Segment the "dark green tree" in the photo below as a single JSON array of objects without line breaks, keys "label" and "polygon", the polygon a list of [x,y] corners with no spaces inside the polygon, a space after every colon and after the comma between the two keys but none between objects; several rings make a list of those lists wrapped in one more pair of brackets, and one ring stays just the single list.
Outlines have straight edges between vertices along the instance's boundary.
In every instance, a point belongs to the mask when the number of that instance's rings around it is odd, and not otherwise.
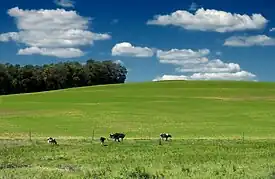
[{"label": "dark green tree", "polygon": [[21,66],[17,64],[13,65],[8,63],[6,64],[0,64],[0,95],[7,94],[25,93],[45,91],[61,89],[76,87],[98,85],[103,84],[107,84],[124,83],[126,79],[127,69],[123,66],[119,64],[115,63],[111,61],[97,61],[90,59],[84,64],[77,62],[68,62],[52,64],[48,64],[41,66],[37,66],[29,65]]}]

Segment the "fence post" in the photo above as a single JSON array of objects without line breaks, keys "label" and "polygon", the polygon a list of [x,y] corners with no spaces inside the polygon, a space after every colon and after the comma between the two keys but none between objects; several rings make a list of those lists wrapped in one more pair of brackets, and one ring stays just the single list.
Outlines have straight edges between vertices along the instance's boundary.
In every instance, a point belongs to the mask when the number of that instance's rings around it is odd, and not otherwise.
[{"label": "fence post", "polygon": [[92,143],[94,139],[94,128],[93,130],[92,139]]},{"label": "fence post", "polygon": [[244,131],[243,133],[243,137],[242,135],[243,143],[244,145]]},{"label": "fence post", "polygon": [[32,141],[31,136],[31,130],[29,130],[29,140]]}]

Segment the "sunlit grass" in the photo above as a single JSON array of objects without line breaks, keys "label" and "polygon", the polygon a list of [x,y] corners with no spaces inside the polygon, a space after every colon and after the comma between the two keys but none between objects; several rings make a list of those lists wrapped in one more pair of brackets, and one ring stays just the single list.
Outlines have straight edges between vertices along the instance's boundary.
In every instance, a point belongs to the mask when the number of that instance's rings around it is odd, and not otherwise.
[{"label": "sunlit grass", "polygon": [[[119,176],[129,179],[137,174],[148,176],[161,176],[178,178],[182,176],[196,178],[269,178],[274,170],[274,148],[275,144],[271,139],[275,139],[275,109],[275,84],[271,83],[239,82],[211,82],[189,81],[187,82],[166,82],[125,84],[87,87],[39,93],[4,96],[0,96],[0,118],[1,176],[7,176],[7,178],[29,177],[46,178],[72,177],[81,178],[105,175],[109,178]],[[103,136],[108,137],[110,132],[123,132],[127,135],[124,143],[115,143],[108,141],[108,146],[104,147],[99,144],[98,137]],[[172,133],[173,141],[160,146],[157,139],[162,132]],[[60,141],[60,145],[55,147],[47,145],[46,139],[49,135]],[[25,140],[3,140],[16,138]],[[30,133],[31,135],[32,143],[28,141]],[[133,139],[152,139],[143,141]],[[245,143],[241,142],[244,136]],[[209,140],[197,140],[203,138]],[[95,141],[91,141],[93,136]]]},{"label": "sunlit grass", "polygon": [[40,140],[36,140],[32,143],[27,141],[8,142],[10,141],[2,141],[0,151],[0,168],[0,176],[9,178],[10,176],[28,178],[52,178],[57,177],[66,178],[70,177],[75,178],[88,177],[92,178],[97,177],[113,178],[117,177],[124,178],[132,178],[136,175],[149,176],[146,178],[153,178],[153,176],[165,176],[165,178],[180,178],[184,177],[199,178],[266,178],[271,175],[274,170],[275,143],[272,141],[257,141],[225,140],[176,140],[167,142],[163,142],[160,146],[157,140],[140,141],[134,140],[126,140],[121,143],[116,143],[112,141],[108,141],[105,146],[101,146],[98,141],[84,140],[59,140],[59,145],[55,146],[47,145],[45,141]]}]

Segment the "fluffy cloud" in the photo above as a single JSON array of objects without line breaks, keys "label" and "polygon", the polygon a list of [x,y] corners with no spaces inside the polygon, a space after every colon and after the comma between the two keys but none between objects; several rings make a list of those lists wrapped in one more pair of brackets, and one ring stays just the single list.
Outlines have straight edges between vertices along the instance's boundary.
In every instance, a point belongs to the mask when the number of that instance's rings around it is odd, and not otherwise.
[{"label": "fluffy cloud", "polygon": [[163,75],[163,76],[155,78],[155,79],[152,80],[155,81],[160,81],[175,80],[188,80],[188,77],[184,75],[177,75],[179,76],[175,75]]},{"label": "fluffy cloud", "polygon": [[239,14],[234,14],[224,11],[212,10],[200,8],[193,14],[187,11],[182,10],[178,10],[170,14],[164,15],[156,15],[152,20],[148,20],[147,23],[149,25],[159,25],[164,26],[171,25],[178,26],[185,29],[190,30],[211,31],[215,31],[221,33],[236,31],[263,29],[268,22],[268,20],[260,14],[252,14],[251,16],[244,14],[243,15]]},{"label": "fluffy cloud", "polygon": [[197,51],[193,51],[192,49],[181,49],[183,50],[177,49],[172,49],[168,51],[157,50],[157,56],[160,60],[161,63],[172,64],[177,65],[190,64],[188,63],[195,64],[205,62],[209,61],[208,60],[205,56],[209,54],[211,52],[207,49],[201,49]]},{"label": "fluffy cloud", "polygon": [[52,48],[47,48],[29,47],[31,48],[20,49],[18,52],[19,55],[29,55],[36,54],[48,56],[52,56],[62,58],[71,58],[80,57],[84,55],[84,54],[81,50],[73,48],[56,48],[50,49]]},{"label": "fluffy cloud", "polygon": [[136,47],[131,44],[127,42],[123,42],[115,45],[112,49],[112,55],[115,56],[125,56],[142,57],[152,57],[154,55],[154,51],[151,49],[147,47]]},{"label": "fluffy cloud", "polygon": [[254,36],[234,36],[230,37],[224,41],[224,46],[232,46],[241,47],[258,46],[271,46],[275,45],[275,39],[267,36],[265,35],[258,35]]},{"label": "fluffy cloud", "polygon": [[23,31],[16,33],[17,32],[5,33],[0,35],[0,39],[1,41],[1,36],[3,36],[3,41],[13,40],[18,42],[23,43],[29,46],[44,47],[52,47],[50,48],[59,47],[73,47],[85,45],[92,45],[94,40],[106,40],[110,38],[109,35],[105,34],[96,34],[88,31],[84,31],[79,29],[71,29],[64,31],[60,30],[52,31]]},{"label": "fluffy cloud", "polygon": [[270,31],[271,32],[275,31],[275,28],[271,28]]},{"label": "fluffy cloud", "polygon": [[[43,47],[43,52],[47,50],[47,55],[52,49],[52,54],[56,54],[57,50],[58,52],[62,49],[63,52],[67,51],[70,52],[71,55],[58,56],[61,57],[68,58],[73,56],[78,57],[82,53],[78,46],[93,45],[94,41],[102,40],[106,40],[112,37],[108,34],[95,33],[88,30],[89,20],[91,19],[83,17],[79,15],[74,11],[67,11],[63,9],[51,10],[23,10],[16,7],[8,10],[8,14],[16,19],[17,27],[19,30],[19,32],[12,32],[0,34],[0,41],[5,42],[9,41],[13,41],[24,44],[30,47],[28,49],[40,49],[40,52]],[[42,55],[45,55],[45,53],[38,53]],[[71,53],[76,53],[73,55]],[[62,54],[64,53],[57,53]]]},{"label": "fluffy cloud", "polygon": [[253,79],[257,76],[249,72],[245,71],[238,71],[240,72],[230,73],[197,73],[193,74],[190,78],[194,80],[234,80],[238,81],[247,80],[255,80]]},{"label": "fluffy cloud", "polygon": [[24,10],[20,9],[17,7],[8,10],[8,14],[12,17],[16,18],[17,25],[18,29],[23,30],[36,31],[57,30],[81,29],[86,29],[88,28],[89,18],[87,18],[80,16],[74,11],[67,11],[63,9],[49,10],[39,9],[41,10]]},{"label": "fluffy cloud", "polygon": [[216,73],[225,72],[223,73],[232,72],[237,72],[241,70],[239,64],[231,63],[225,63],[219,59],[213,59],[215,60],[211,60],[205,63],[195,64],[187,64],[182,67],[177,68],[176,70],[179,72],[193,72],[198,73],[196,72],[211,73]]},{"label": "fluffy cloud", "polygon": [[158,81],[173,80],[231,80],[238,81],[249,80],[256,81],[255,78],[257,76],[249,72],[243,71],[239,71],[241,72],[231,73],[194,73],[194,74],[190,76],[178,75],[163,75],[162,77],[158,77],[152,80],[154,81]]},{"label": "fluffy cloud", "polygon": [[71,0],[54,0],[54,3],[59,6],[64,7],[74,7],[75,2]]},{"label": "fluffy cloud", "polygon": [[206,49],[202,49],[195,51],[191,49],[183,49],[181,50],[177,49],[173,49],[169,51],[164,51],[158,50],[157,55],[159,59],[160,63],[172,64],[176,66],[176,72],[181,73],[191,73],[191,75],[165,75],[156,78],[152,81],[171,80],[253,80],[257,76],[249,72],[242,70],[239,64],[233,63],[226,63],[219,59],[212,59],[210,60],[206,57],[210,54],[210,50]]},{"label": "fluffy cloud", "polygon": [[18,41],[19,39],[19,34],[16,32],[8,32],[10,33],[6,33],[0,34],[0,41],[5,42],[7,42],[11,40]]}]

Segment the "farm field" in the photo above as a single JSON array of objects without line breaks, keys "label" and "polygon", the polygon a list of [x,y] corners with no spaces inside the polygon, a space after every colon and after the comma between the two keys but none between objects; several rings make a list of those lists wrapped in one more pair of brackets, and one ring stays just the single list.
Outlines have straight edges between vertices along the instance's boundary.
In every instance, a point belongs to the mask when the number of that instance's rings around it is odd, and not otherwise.
[{"label": "farm field", "polygon": [[[167,81],[161,82],[135,83],[78,88],[38,93],[0,96],[0,177],[15,178],[126,178],[164,178],[234,178],[270,178],[275,177],[275,118],[275,83],[214,81]],[[126,139],[120,143],[116,143],[110,140],[106,142],[107,146],[101,146],[98,139],[101,135],[107,137],[114,132],[122,132],[126,134]],[[172,141],[164,142],[159,146],[158,139],[161,132],[167,132],[173,135]],[[56,137],[59,146],[50,146],[46,140],[48,136]],[[28,141],[30,133],[32,141]]]}]

